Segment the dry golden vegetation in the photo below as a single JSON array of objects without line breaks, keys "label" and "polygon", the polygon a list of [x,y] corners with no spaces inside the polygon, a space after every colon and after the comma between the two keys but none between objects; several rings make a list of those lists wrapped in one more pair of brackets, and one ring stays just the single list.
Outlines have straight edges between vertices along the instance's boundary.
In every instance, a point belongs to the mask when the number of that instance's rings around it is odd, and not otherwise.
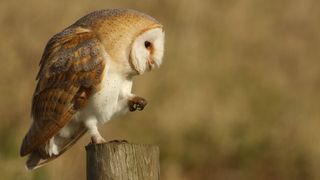
[{"label": "dry golden vegetation", "polygon": [[163,66],[158,70],[135,79],[134,92],[148,99],[150,103],[143,112],[131,113],[113,120],[101,128],[104,137],[111,139],[126,139],[131,142],[157,144],[161,147],[161,173],[162,179],[174,180],[197,179],[229,179],[246,180],[250,179],[269,180],[320,179],[320,130],[320,3],[315,0],[283,0],[279,1],[251,0],[237,1],[233,0],[147,1],[111,1],[107,0],[65,1],[40,0],[14,1],[5,0],[0,2],[0,99],[0,166],[1,179],[59,179],[63,180],[76,179],[85,179],[85,153],[84,146],[90,141],[87,135],[61,157],[44,167],[29,173],[24,168],[25,158],[20,158],[18,153],[22,139],[31,123],[30,112],[31,97],[35,86],[35,77],[38,70],[38,63],[47,40],[53,35],[66,27],[85,14],[98,9],[118,7],[133,8],[150,14],[158,19],[164,24],[166,32],[166,52]]}]

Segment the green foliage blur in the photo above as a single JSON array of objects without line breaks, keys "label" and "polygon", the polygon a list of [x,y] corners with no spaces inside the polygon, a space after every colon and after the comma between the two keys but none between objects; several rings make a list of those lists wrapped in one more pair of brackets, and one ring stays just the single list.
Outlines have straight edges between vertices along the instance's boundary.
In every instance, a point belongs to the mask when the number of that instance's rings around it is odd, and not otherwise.
[{"label": "green foliage blur", "polygon": [[94,10],[121,7],[131,8],[151,14],[164,25],[166,33],[166,49],[163,66],[158,70],[136,78],[133,92],[149,100],[146,110],[115,118],[109,123],[100,128],[105,139],[126,139],[130,142],[156,144],[161,148],[161,179],[170,180],[191,180],[206,179],[243,180],[253,179],[266,180],[303,180],[320,179],[320,129],[320,1],[312,0],[266,0],[199,0],[179,1],[165,0],[151,1],[143,0],[131,1],[89,0],[81,1],[77,0],[63,1],[44,0],[14,1],[5,0],[0,2],[0,154],[0,179],[40,179],[85,180],[85,152],[84,147],[89,141],[89,137],[85,136],[71,149],[58,159],[39,169],[28,173],[24,168],[25,158],[19,157],[20,144],[32,121],[30,117],[31,99],[35,84],[35,77],[38,70],[38,64],[45,45],[51,36],[65,28],[84,15]]}]

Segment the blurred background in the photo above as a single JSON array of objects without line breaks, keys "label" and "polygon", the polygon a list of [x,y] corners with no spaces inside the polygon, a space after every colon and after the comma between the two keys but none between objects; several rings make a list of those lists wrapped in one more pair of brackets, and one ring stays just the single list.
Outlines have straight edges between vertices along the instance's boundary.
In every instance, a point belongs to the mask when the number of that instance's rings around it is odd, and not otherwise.
[{"label": "blurred background", "polygon": [[125,139],[133,143],[159,144],[161,151],[161,179],[170,180],[192,180],[203,179],[246,180],[251,179],[270,180],[320,179],[320,134],[319,130],[320,104],[320,2],[315,0],[283,0],[279,1],[251,0],[201,0],[178,1],[164,0],[152,1],[142,0],[134,1],[124,0],[120,1],[100,0],[71,1],[31,0],[25,2],[2,0],[0,4],[0,127],[0,171],[1,179],[20,179],[85,180],[85,146],[89,141],[89,137],[85,136],[71,149],[61,157],[46,166],[28,173],[24,168],[25,158],[18,157],[21,142],[31,123],[30,113],[31,99],[35,86],[35,77],[38,70],[38,64],[44,48],[49,38],[89,12],[100,9],[120,7],[134,8],[152,15],[164,25],[166,33],[166,50],[163,65],[160,69],[135,79],[134,92],[150,101],[144,112],[132,113],[116,118],[101,128],[102,135],[108,139]]}]

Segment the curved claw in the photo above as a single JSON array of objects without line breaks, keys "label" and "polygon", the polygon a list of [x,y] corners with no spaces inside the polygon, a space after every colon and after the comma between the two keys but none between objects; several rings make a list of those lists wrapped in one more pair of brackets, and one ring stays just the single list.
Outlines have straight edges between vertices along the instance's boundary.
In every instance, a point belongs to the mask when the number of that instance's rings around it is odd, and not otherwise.
[{"label": "curved claw", "polygon": [[126,140],[110,140],[112,141],[108,141],[108,143],[128,143],[128,141]]},{"label": "curved claw", "polygon": [[137,110],[142,111],[147,104],[147,102],[144,98],[137,96],[132,99],[128,101],[129,110],[132,112],[132,111],[136,111]]}]

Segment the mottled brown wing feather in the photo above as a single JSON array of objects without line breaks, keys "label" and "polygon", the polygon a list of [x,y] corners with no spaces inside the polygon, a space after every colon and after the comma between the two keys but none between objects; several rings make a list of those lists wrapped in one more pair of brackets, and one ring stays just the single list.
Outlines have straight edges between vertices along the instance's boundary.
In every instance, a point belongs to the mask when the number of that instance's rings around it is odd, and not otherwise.
[{"label": "mottled brown wing feather", "polygon": [[101,45],[94,33],[87,29],[79,27],[71,27],[54,36],[48,43],[40,63],[40,70],[37,76],[38,83],[33,97],[32,106],[32,114],[34,121],[29,131],[23,141],[20,152],[21,156],[27,155],[41,145],[45,143],[70,121],[75,113],[84,106],[92,93],[96,92],[101,81],[102,75],[105,65],[102,53]]}]

